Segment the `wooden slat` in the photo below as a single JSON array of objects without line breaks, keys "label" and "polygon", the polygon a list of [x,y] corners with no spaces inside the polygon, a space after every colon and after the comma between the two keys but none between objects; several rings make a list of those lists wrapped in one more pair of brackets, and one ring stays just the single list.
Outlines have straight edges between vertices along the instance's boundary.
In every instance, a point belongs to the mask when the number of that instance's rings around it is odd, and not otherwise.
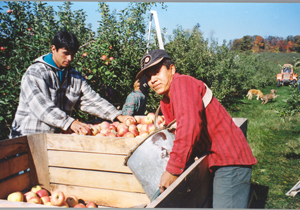
[{"label": "wooden slat", "polygon": [[0,199],[6,199],[9,194],[13,192],[25,190],[27,188],[31,187],[30,182],[30,174],[27,172],[12,178],[0,183]]},{"label": "wooden slat", "polygon": [[116,154],[127,155],[129,151],[137,145],[141,140],[141,138],[134,138],[112,137],[108,137],[86,136],[79,135],[57,134],[47,134],[47,144],[49,150],[54,150],[77,151],[90,152],[103,153]]},{"label": "wooden slat", "polygon": [[33,186],[37,184],[41,185],[42,187],[48,190],[50,189],[49,177],[48,162],[48,158],[46,140],[46,134],[34,134],[32,135],[28,135],[27,137],[29,149],[30,169],[31,186]]},{"label": "wooden slat", "polygon": [[76,195],[78,198],[82,199],[86,202],[88,202],[92,201],[101,206],[105,206],[121,208],[128,208],[144,204],[148,204],[149,200],[146,194],[126,192],[110,190],[106,190],[94,188],[81,187],[51,184],[51,187],[53,191],[55,190],[59,190],[63,191],[66,196],[72,195]]},{"label": "wooden slat", "polygon": [[0,141],[0,160],[14,155],[23,153],[28,151],[27,144],[27,140],[26,136],[22,136],[24,137],[19,137],[17,138]]},{"label": "wooden slat", "polygon": [[29,168],[29,164],[28,155],[27,153],[20,156],[19,156],[0,162],[0,180],[8,177],[21,171],[25,170]]},{"label": "wooden slat", "polygon": [[5,200],[1,200],[0,198],[0,205],[1,209],[3,207],[7,207],[24,208],[47,208],[51,207],[56,208],[62,208],[60,207],[52,206],[48,206],[40,204],[35,204],[24,202],[13,202]]},{"label": "wooden slat", "polygon": [[132,174],[113,173],[89,170],[84,170],[49,167],[50,175],[50,182],[53,183],[72,185],[87,187],[92,187],[102,189],[107,189],[134,192],[144,193],[140,183],[137,180]]},{"label": "wooden slat", "polygon": [[112,171],[126,173],[132,173],[129,167],[123,165],[125,156],[119,155],[103,154],[76,152],[61,151],[49,150],[48,152],[49,162],[49,166],[54,166],[72,168],[86,169],[95,170]]}]

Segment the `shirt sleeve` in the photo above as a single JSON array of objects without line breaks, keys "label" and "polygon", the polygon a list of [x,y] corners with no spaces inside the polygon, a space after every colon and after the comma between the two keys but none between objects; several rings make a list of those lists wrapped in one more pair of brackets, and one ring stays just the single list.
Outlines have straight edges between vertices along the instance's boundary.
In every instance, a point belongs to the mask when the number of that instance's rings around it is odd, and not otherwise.
[{"label": "shirt sleeve", "polygon": [[[23,76],[21,85],[23,97],[27,98],[29,108],[34,116],[49,125],[60,128],[64,130],[67,130],[71,124],[75,119],[69,116],[63,111],[57,107],[51,99],[50,93],[51,91],[45,81],[42,75],[37,71],[29,71]],[[52,90],[55,91],[57,90]]]},{"label": "shirt sleeve", "polygon": [[129,115],[133,116],[134,115],[136,103],[135,102],[135,98],[131,92],[127,97],[122,109],[122,115]]},{"label": "shirt sleeve", "polygon": [[177,78],[173,79],[170,90],[171,98],[170,100],[172,104],[173,108],[174,116],[177,122],[177,126],[175,138],[172,150],[170,154],[170,158],[167,165],[166,169],[169,173],[177,175],[181,174],[184,170],[187,162],[190,156],[195,142],[200,136],[200,132],[202,128],[203,124],[201,117],[202,117],[203,109],[202,95],[201,93],[205,87],[204,85],[200,85],[200,81],[195,79],[196,78],[182,76]]}]

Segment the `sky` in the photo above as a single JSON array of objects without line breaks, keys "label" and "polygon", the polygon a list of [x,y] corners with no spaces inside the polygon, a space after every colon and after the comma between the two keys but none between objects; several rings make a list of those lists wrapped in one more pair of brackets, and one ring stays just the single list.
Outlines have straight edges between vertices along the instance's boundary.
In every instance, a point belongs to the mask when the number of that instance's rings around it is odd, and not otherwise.
[{"label": "sky", "polygon": [[[202,2],[164,2],[167,6],[167,10],[160,9],[162,6],[151,8],[157,12],[160,28],[167,28],[167,35],[172,35],[173,30],[180,26],[184,29],[192,29],[198,22],[200,25],[200,30],[206,40],[212,37],[221,45],[224,40],[228,41],[241,38],[247,35],[253,36],[259,35],[266,39],[269,36],[276,36],[284,38],[291,35],[292,36],[300,35],[300,0],[292,3],[282,3],[278,2],[268,3],[259,3],[248,1],[251,3],[221,2],[214,2],[210,3]],[[74,4],[70,7],[74,10],[83,9],[88,14],[86,23],[92,23],[92,31],[96,31],[101,16],[98,10],[98,2],[76,1],[70,1]],[[111,11],[115,9],[118,10],[126,8],[129,2],[108,2]],[[59,10],[57,6],[64,4],[62,1],[46,1],[48,4],[53,6],[55,10]]]}]

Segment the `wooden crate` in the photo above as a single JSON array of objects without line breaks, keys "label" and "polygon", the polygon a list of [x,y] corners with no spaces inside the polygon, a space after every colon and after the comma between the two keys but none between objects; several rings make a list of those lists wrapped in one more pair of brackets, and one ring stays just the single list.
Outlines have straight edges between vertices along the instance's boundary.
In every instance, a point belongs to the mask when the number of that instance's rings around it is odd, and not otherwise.
[{"label": "wooden crate", "polygon": [[[193,208],[200,207],[209,208],[209,195],[211,192],[211,178],[207,168],[207,160],[206,156],[201,158],[194,163],[166,190],[154,200],[151,202],[138,181],[134,176],[128,167],[123,165],[124,159],[130,150],[134,148],[142,139],[138,138],[106,137],[86,136],[59,134],[35,134],[31,135],[0,141],[0,207],[47,207],[47,206],[22,202],[10,202],[5,200],[10,193],[17,191],[27,192],[33,186],[39,184],[44,188],[52,192],[55,190],[60,190],[64,192],[66,196],[73,194],[84,200],[85,202],[94,201],[101,207],[127,208],[140,207],[145,207],[149,208],[162,207],[189,207]],[[246,137],[247,128],[247,118],[234,118],[234,122],[241,128]]]},{"label": "wooden crate", "polygon": [[142,140],[139,138],[118,138],[87,136],[81,136],[57,134],[36,134],[0,141],[0,200],[0,207],[7,207],[11,206],[28,207],[37,206],[42,207],[45,205],[31,204],[20,202],[9,202],[5,200],[10,193],[17,191],[27,191],[34,185],[39,184],[44,188],[52,192],[55,190],[62,190],[66,196],[73,194],[87,202],[92,201],[96,202],[99,206],[125,208],[149,204],[150,201],[141,186],[128,167],[123,165],[124,159],[128,153],[128,151]]}]

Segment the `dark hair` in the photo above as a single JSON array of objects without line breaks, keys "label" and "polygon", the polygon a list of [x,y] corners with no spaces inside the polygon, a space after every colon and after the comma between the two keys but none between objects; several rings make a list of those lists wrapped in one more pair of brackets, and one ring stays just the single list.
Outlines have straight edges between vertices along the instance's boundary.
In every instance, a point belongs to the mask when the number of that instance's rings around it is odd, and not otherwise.
[{"label": "dark hair", "polygon": [[167,68],[168,69],[169,69],[171,64],[175,65],[174,64],[172,60],[168,58],[165,58],[160,62],[163,66],[164,64]]},{"label": "dark hair", "polygon": [[75,35],[66,31],[59,31],[54,37],[52,41],[52,45],[54,45],[57,51],[61,48],[65,48],[65,49],[74,53],[76,53],[77,52],[79,47],[79,43]]}]

